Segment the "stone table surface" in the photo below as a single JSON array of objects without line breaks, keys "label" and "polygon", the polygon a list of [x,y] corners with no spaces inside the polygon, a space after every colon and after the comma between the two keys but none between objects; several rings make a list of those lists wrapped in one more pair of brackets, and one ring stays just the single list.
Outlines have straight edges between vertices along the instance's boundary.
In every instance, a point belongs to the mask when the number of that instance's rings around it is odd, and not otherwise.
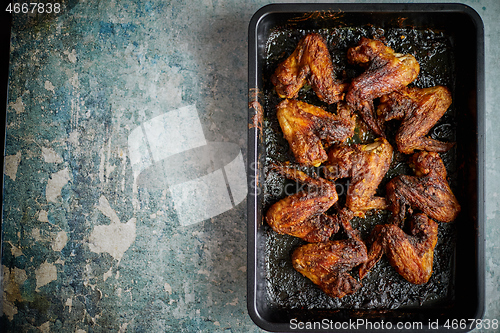
[{"label": "stone table surface", "polygon": [[[246,190],[236,186],[244,177],[238,171],[247,156],[247,49],[248,23],[257,9],[271,2],[260,0],[139,0],[135,1],[61,0],[63,6],[57,15],[15,14],[12,31],[5,156],[2,232],[2,258],[3,296],[1,321],[2,331],[23,332],[261,332],[246,313]],[[479,13],[485,25],[486,103],[486,241],[485,262],[486,290],[485,319],[500,319],[500,238],[499,213],[500,132],[493,128],[500,122],[498,80],[500,76],[500,1],[468,0],[459,2],[469,5]],[[231,185],[230,201],[218,200],[220,189],[203,189],[204,193],[215,193],[211,199],[192,197],[180,187],[177,194],[165,189],[160,168],[150,172],[154,179],[141,179],[140,174],[151,166],[158,167],[166,156],[201,147],[213,142],[226,144],[234,154],[220,158],[233,164],[213,175]],[[186,204],[190,198],[211,209],[209,216]],[[182,168],[173,166],[179,173],[171,176],[168,184],[183,184]],[[179,141],[164,148],[155,142],[169,142],[177,136]],[[189,180],[190,187],[199,189],[197,181]],[[178,133],[173,130],[172,123],[181,124]],[[217,166],[206,164],[206,170],[216,170]],[[406,3],[415,1],[382,1]]]}]

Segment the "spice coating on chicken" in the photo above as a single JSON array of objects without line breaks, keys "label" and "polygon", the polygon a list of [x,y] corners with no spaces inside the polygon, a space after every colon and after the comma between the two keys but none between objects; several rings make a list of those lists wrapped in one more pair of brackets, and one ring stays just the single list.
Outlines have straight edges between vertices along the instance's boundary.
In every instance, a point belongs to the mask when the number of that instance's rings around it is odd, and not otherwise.
[{"label": "spice coating on chicken", "polygon": [[303,85],[308,81],[319,99],[329,104],[335,103],[342,99],[345,85],[336,80],[334,76],[334,66],[330,54],[323,37],[315,33],[311,33],[300,40],[299,44],[292,54],[284,61],[280,63],[271,78],[271,81],[275,86],[276,91],[281,98],[295,98]]},{"label": "spice coating on chicken", "polygon": [[355,267],[363,263],[368,259],[366,246],[360,239],[357,233],[352,228],[350,224],[352,213],[344,209],[335,217],[343,227],[350,239],[330,241],[321,243],[307,244],[299,247],[292,253],[292,263],[294,268],[303,275],[308,278],[328,295],[332,297],[336,297],[340,298],[346,295],[354,293],[361,287],[361,283],[351,276],[349,272]]},{"label": "spice coating on chicken", "polygon": [[442,160],[438,153],[424,151],[412,155],[410,162],[414,169],[416,176],[402,175],[395,177],[386,185],[387,197],[389,204],[388,208],[392,213],[393,223],[402,226],[404,221],[407,210],[412,213],[414,209],[418,209],[432,218],[442,222],[450,222],[454,220],[460,211],[460,206],[447,181],[447,172]]},{"label": "spice coating on chicken", "polygon": [[395,53],[391,48],[384,45],[381,41],[373,40],[363,37],[358,46],[349,49],[347,55],[349,62],[365,66],[366,70],[359,76],[353,79],[346,95],[346,101],[360,112],[363,119],[372,130],[379,136],[384,136],[383,131],[374,114],[374,109],[373,100],[387,94],[405,87],[416,79],[420,71],[420,67],[416,59],[412,55]]},{"label": "spice coating on chicken", "polygon": [[266,221],[273,230],[281,234],[287,234],[304,239],[309,242],[322,242],[328,240],[330,236],[338,231],[339,227],[336,220],[324,213],[337,202],[338,198],[334,183],[321,178],[311,178],[301,171],[279,166],[275,166],[276,171],[282,173],[285,177],[306,184],[305,189],[284,198],[272,205],[267,212],[266,217]]},{"label": "spice coating on chicken", "polygon": [[422,150],[440,152],[444,152],[450,149],[454,144],[435,140],[426,136],[430,129],[432,128],[448,109],[452,102],[451,94],[447,88],[442,86],[437,86],[428,88],[409,88],[405,87],[380,98],[380,104],[377,111],[379,119],[386,121],[394,119],[402,120],[396,136],[397,147],[399,151],[406,154],[410,154],[417,150]]},{"label": "spice coating on chicken", "polygon": [[390,263],[400,275],[413,284],[422,284],[428,282],[432,274],[434,251],[438,237],[438,227],[437,223],[422,213],[413,215],[410,221],[410,235],[406,234],[402,229],[393,224],[376,225],[369,237],[368,242],[371,246],[368,255],[368,260],[360,268],[359,272],[360,278],[363,278],[376,264],[385,253]]},{"label": "spice coating on chicken", "polygon": [[322,143],[331,144],[338,142],[343,142],[354,134],[355,124],[355,119],[349,107],[344,103],[338,103],[337,116],[319,107],[303,102],[295,100],[285,99],[277,106],[277,117],[285,138],[288,142],[297,162],[301,164],[308,165],[318,166],[328,158],[327,154]]},{"label": "spice coating on chicken", "polygon": [[346,206],[355,213],[358,217],[364,217],[366,211],[373,209],[386,209],[387,205],[384,197],[379,197],[375,196],[376,191],[383,178],[389,169],[391,163],[393,152],[392,147],[385,138],[377,138],[373,143],[367,144],[358,144],[350,146],[342,146],[331,149],[328,154],[329,158],[325,165],[325,178],[334,180],[347,177],[351,178],[347,193],[346,202]]}]

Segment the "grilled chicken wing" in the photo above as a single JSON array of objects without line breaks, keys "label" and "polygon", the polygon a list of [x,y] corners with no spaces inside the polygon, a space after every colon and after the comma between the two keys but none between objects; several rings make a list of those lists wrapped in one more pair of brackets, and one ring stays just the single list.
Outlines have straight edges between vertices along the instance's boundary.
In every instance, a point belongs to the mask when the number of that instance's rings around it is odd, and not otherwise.
[{"label": "grilled chicken wing", "polygon": [[434,250],[437,242],[438,234],[438,227],[437,223],[422,213],[413,215],[410,221],[410,235],[407,234],[395,224],[376,225],[368,240],[371,245],[368,255],[368,260],[360,267],[359,274],[361,279],[371,270],[385,253],[388,258],[390,263],[400,275],[413,284],[422,284],[427,282],[432,274]]},{"label": "grilled chicken wing", "polygon": [[274,74],[272,75],[271,80],[275,87],[276,91],[281,98],[295,98],[303,85],[308,81],[312,88],[315,92],[319,99],[329,104],[335,103],[342,99],[343,93],[345,89],[345,85],[336,80],[334,76],[334,66],[330,54],[323,38],[319,35],[315,33],[311,33],[302,39],[295,50],[286,60],[279,64]]},{"label": "grilled chicken wing", "polygon": [[448,89],[442,86],[436,86],[428,88],[407,88],[405,87],[398,91],[393,92],[380,98],[380,104],[377,111],[379,119],[386,121],[393,119],[397,119],[402,120],[396,138],[397,146],[399,151],[406,154],[410,154],[417,150],[422,150],[440,152],[448,151],[453,145],[453,143],[441,142],[425,136],[428,132],[444,114],[452,102],[451,95]]},{"label": "grilled chicken wing", "polygon": [[360,239],[358,235],[352,228],[350,224],[350,220],[353,216],[352,212],[345,209],[335,216],[343,227],[349,238],[345,240],[338,240],[321,243],[306,244],[296,249],[292,255],[292,262],[295,269],[309,279],[327,294],[332,297],[336,297],[340,298],[346,295],[354,293],[361,287],[361,283],[349,274],[350,270],[364,262],[368,259],[366,246]]},{"label": "grilled chicken wing", "polygon": [[364,217],[365,211],[373,209],[384,209],[387,207],[385,198],[374,196],[379,185],[389,168],[392,158],[393,151],[392,147],[385,138],[378,138],[373,143],[367,144],[358,144],[350,146],[345,146],[337,147],[329,151],[329,158],[325,166],[325,178],[333,180],[350,177],[351,181],[347,192],[346,205],[350,210],[354,211],[357,216]]},{"label": "grilled chicken wing", "polygon": [[411,213],[413,208],[418,209],[432,218],[442,222],[450,222],[454,220],[460,211],[460,206],[451,189],[446,179],[447,175],[446,169],[438,153],[422,151],[411,156],[411,160],[416,176],[402,175],[395,177],[388,183],[386,187],[389,204],[388,208],[392,213],[393,223],[402,226],[408,209]]},{"label": "grilled chicken wing", "polygon": [[382,136],[384,135],[383,131],[374,114],[374,109],[373,100],[386,94],[400,89],[415,80],[419,73],[420,67],[417,61],[412,55],[395,53],[391,48],[386,46],[380,41],[368,39],[363,37],[358,46],[348,49],[348,59],[351,63],[363,65],[367,68],[364,73],[354,79],[350,85],[346,97],[347,102],[360,112],[363,119],[367,124],[377,135]]},{"label": "grilled chicken wing", "polygon": [[324,213],[337,202],[338,198],[334,183],[321,178],[313,178],[300,171],[280,166],[275,166],[276,171],[280,172],[286,177],[305,184],[307,188],[277,202],[268,209],[266,216],[266,221],[273,230],[281,234],[287,234],[304,239],[309,242],[320,242],[328,240],[330,236],[338,231],[339,227],[336,220]]},{"label": "grilled chicken wing", "polygon": [[277,117],[285,138],[289,143],[291,149],[298,163],[306,165],[311,165],[318,166],[328,158],[322,143],[331,144],[335,142],[343,142],[354,134],[355,120],[350,108],[344,103],[338,103],[337,116],[323,109],[301,101],[286,99],[277,106]]}]

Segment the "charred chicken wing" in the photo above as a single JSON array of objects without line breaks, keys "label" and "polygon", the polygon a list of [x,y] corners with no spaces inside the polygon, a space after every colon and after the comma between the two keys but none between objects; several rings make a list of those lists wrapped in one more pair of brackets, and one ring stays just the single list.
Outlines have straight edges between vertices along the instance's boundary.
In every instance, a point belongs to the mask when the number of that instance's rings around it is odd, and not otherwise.
[{"label": "charred chicken wing", "polygon": [[281,98],[295,98],[303,85],[308,81],[312,88],[315,92],[319,99],[329,104],[335,103],[342,99],[342,96],[345,89],[345,85],[336,80],[334,76],[334,66],[328,49],[322,37],[315,33],[311,33],[302,39],[295,50],[286,60],[279,64],[271,80],[275,87],[276,91]]},{"label": "charred chicken wing", "polygon": [[366,67],[366,71],[353,80],[350,85],[346,97],[346,101],[360,112],[363,119],[367,124],[377,135],[382,136],[384,135],[383,131],[374,114],[374,109],[373,100],[387,94],[400,89],[415,80],[419,73],[420,67],[417,61],[412,55],[395,53],[391,48],[386,46],[380,41],[368,39],[363,37],[358,46],[349,49],[347,55],[350,62],[354,64],[359,64]]},{"label": "charred chicken wing", "polygon": [[292,262],[295,269],[309,279],[327,294],[332,297],[336,297],[340,298],[346,295],[354,293],[361,287],[361,283],[351,276],[349,271],[367,260],[367,250],[365,245],[360,239],[356,232],[352,228],[350,224],[352,213],[344,209],[335,217],[343,227],[349,238],[345,240],[338,240],[304,245],[296,249],[292,255]]},{"label": "charred chicken wing", "polygon": [[378,138],[373,143],[367,144],[358,144],[350,146],[346,146],[336,147],[328,152],[329,159],[325,165],[325,177],[329,179],[351,178],[347,194],[346,202],[346,206],[355,213],[358,217],[364,217],[365,212],[372,209],[384,209],[387,207],[385,198],[374,196],[379,185],[389,168],[391,163],[393,150],[388,141],[384,138]]},{"label": "charred chicken wing", "polygon": [[318,166],[328,158],[322,143],[330,144],[337,142],[343,142],[354,134],[355,120],[350,108],[344,103],[339,103],[337,111],[337,116],[323,109],[301,101],[285,99],[277,106],[277,117],[285,138],[288,142],[297,162],[306,165],[311,165]]},{"label": "charred chicken wing", "polygon": [[427,282],[432,274],[434,251],[437,242],[438,234],[438,227],[437,223],[422,213],[413,215],[410,221],[410,235],[407,234],[395,224],[376,225],[368,240],[371,245],[368,255],[368,260],[361,267],[359,271],[360,278],[362,278],[371,270],[385,253],[390,263],[400,275],[413,284],[422,284]]},{"label": "charred chicken wing", "polygon": [[309,242],[320,242],[328,240],[330,236],[338,231],[339,227],[336,220],[324,213],[337,202],[338,198],[334,183],[321,178],[313,178],[300,171],[285,167],[279,166],[274,166],[275,170],[283,174],[285,177],[305,184],[306,188],[277,202],[268,209],[266,216],[266,221],[273,230],[281,234],[287,234],[304,239]]},{"label": "charred chicken wing", "polygon": [[411,213],[414,209],[418,209],[432,218],[442,222],[450,222],[454,220],[460,211],[460,206],[451,189],[446,179],[447,175],[446,169],[438,153],[424,151],[412,155],[410,162],[414,169],[416,176],[402,175],[392,179],[386,186],[389,205],[388,209],[392,212],[393,223],[402,226],[404,221],[407,210]]},{"label": "charred chicken wing", "polygon": [[387,121],[394,119],[402,120],[398,131],[396,137],[397,146],[399,151],[406,154],[410,154],[417,150],[422,150],[440,152],[448,151],[453,145],[453,143],[447,143],[435,140],[425,136],[428,132],[444,114],[452,102],[451,95],[448,89],[442,86],[436,86],[429,88],[404,88],[381,97],[379,106],[377,112],[380,120]]}]

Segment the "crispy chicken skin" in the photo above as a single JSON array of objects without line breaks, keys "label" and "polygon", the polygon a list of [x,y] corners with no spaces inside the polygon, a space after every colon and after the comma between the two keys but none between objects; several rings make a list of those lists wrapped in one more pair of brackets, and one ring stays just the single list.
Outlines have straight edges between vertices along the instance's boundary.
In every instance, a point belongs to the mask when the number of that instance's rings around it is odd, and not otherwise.
[{"label": "crispy chicken skin", "polygon": [[349,272],[355,267],[363,263],[368,259],[366,246],[360,239],[358,235],[352,228],[350,224],[350,220],[353,216],[352,212],[344,209],[335,217],[345,230],[349,238],[344,240],[338,240],[319,243],[307,244],[299,247],[292,253],[292,263],[294,268],[303,275],[308,278],[328,295],[332,297],[340,298],[346,295],[354,293],[361,287],[361,283],[351,276]]},{"label": "crispy chicken skin", "polygon": [[443,115],[452,103],[451,94],[447,88],[442,86],[436,86],[428,88],[409,88],[405,87],[380,98],[380,104],[377,111],[379,119],[386,121],[393,119],[397,119],[402,120],[398,131],[396,137],[397,146],[399,151],[406,154],[410,154],[417,150],[422,150],[440,152],[444,152],[450,149],[454,143],[447,143],[435,140],[425,136],[429,131]]},{"label": "crispy chicken skin", "polygon": [[280,63],[271,78],[271,81],[275,86],[276,91],[281,98],[296,98],[300,89],[307,80],[319,99],[329,104],[335,103],[342,99],[344,90],[346,86],[335,79],[334,74],[334,66],[329,51],[323,38],[319,34],[311,33],[302,39],[295,50],[287,59]]},{"label": "crispy chicken skin", "polygon": [[354,134],[355,120],[350,108],[344,103],[339,103],[337,107],[337,116],[319,107],[314,106],[310,104],[296,100],[284,99],[277,107],[277,117],[285,138],[288,142],[297,162],[301,164],[308,165],[318,166],[328,158],[327,154],[322,143],[331,144],[337,142],[343,142]]},{"label": "crispy chicken skin", "polygon": [[438,153],[422,151],[411,156],[410,162],[414,169],[416,176],[402,175],[395,177],[386,185],[387,199],[390,203],[388,208],[392,213],[393,223],[402,226],[404,221],[407,210],[412,213],[413,209],[417,209],[421,211],[437,221],[446,222],[450,222],[454,220],[460,211],[460,206],[451,189],[446,179],[447,175],[446,169]]},{"label": "crispy chicken skin", "polygon": [[410,223],[410,235],[407,234],[395,224],[376,225],[368,240],[371,245],[368,255],[368,260],[360,267],[359,274],[361,279],[371,270],[385,253],[390,263],[400,275],[413,284],[422,284],[427,282],[432,274],[434,251],[437,242],[438,234],[438,224],[421,212],[412,216]]},{"label": "crispy chicken skin", "polygon": [[300,171],[286,167],[274,165],[274,169],[288,178],[304,184],[306,188],[279,201],[272,205],[267,212],[266,217],[266,221],[273,230],[281,234],[287,234],[301,238],[308,242],[322,242],[328,240],[330,236],[338,231],[339,227],[336,220],[324,213],[337,202],[338,198],[334,183],[321,178],[313,178]]},{"label": "crispy chicken skin", "polygon": [[387,206],[385,198],[374,196],[379,185],[389,168],[391,163],[393,152],[392,147],[385,138],[377,138],[373,143],[367,144],[358,144],[350,146],[341,146],[331,149],[328,154],[328,160],[325,165],[325,178],[334,180],[342,178],[351,178],[347,194],[346,202],[346,206],[355,213],[358,217],[364,217],[366,211],[373,209],[386,209]]},{"label": "crispy chicken skin", "polygon": [[358,46],[349,49],[347,55],[349,62],[366,67],[366,70],[359,76],[353,79],[348,89],[346,96],[346,101],[356,109],[359,110],[361,116],[370,128],[379,136],[384,136],[383,130],[377,120],[374,114],[374,109],[373,100],[391,92],[398,90],[407,85],[415,80],[419,73],[420,67],[417,61],[412,55],[395,53],[391,48],[386,46],[380,41],[368,39],[363,37]]}]

